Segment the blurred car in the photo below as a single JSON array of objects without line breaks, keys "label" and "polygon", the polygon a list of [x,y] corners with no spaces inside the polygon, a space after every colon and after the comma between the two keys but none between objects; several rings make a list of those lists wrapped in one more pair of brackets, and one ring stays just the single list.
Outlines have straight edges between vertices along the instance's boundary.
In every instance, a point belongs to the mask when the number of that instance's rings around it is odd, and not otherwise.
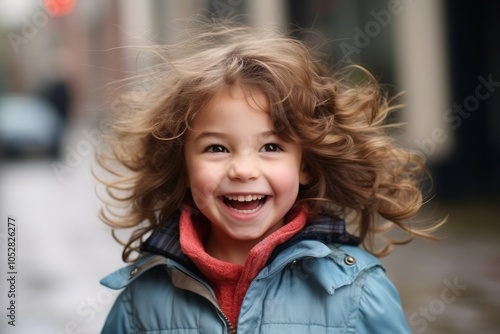
[{"label": "blurred car", "polygon": [[13,158],[20,158],[28,156],[40,156],[57,157],[59,152],[59,145],[63,130],[63,121],[55,108],[50,103],[43,99],[35,96],[27,95],[7,95],[0,98],[0,153],[2,157]]}]

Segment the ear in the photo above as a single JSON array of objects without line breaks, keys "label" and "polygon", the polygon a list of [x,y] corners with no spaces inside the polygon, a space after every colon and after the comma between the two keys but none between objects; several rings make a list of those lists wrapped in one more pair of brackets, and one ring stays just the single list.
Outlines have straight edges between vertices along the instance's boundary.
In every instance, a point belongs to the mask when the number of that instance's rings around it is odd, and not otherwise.
[{"label": "ear", "polygon": [[299,184],[302,185],[306,185],[308,184],[310,180],[310,176],[304,163],[302,161],[299,174]]}]

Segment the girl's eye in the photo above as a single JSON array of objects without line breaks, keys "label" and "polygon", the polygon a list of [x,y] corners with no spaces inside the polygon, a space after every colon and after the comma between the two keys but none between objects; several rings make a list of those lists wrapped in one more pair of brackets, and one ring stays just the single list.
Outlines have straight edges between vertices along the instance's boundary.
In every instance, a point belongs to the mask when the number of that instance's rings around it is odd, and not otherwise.
[{"label": "girl's eye", "polygon": [[282,150],[282,149],[279,145],[272,143],[268,143],[270,144],[266,144],[262,147],[261,151],[268,152],[278,152]]},{"label": "girl's eye", "polygon": [[227,149],[224,147],[220,145],[211,145],[207,147],[205,151],[211,153],[223,153],[227,152]]}]

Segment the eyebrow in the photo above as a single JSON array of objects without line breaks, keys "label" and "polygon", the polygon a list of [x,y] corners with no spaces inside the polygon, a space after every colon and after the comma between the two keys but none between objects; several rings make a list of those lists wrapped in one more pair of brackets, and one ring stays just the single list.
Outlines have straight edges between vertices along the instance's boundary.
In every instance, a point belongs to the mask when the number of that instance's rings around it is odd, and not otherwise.
[{"label": "eyebrow", "polygon": [[212,137],[224,139],[228,136],[226,134],[221,132],[217,132],[203,131],[198,135],[194,137],[193,142],[195,143],[205,138],[210,137]]},{"label": "eyebrow", "polygon": [[[210,137],[218,138],[223,139],[227,139],[228,135],[226,133],[220,132],[207,131],[203,131],[198,135],[194,137],[193,142],[194,143],[195,143],[205,138]],[[268,138],[268,137],[277,136],[277,133],[274,131],[265,131],[263,132],[258,134],[259,137]]]}]

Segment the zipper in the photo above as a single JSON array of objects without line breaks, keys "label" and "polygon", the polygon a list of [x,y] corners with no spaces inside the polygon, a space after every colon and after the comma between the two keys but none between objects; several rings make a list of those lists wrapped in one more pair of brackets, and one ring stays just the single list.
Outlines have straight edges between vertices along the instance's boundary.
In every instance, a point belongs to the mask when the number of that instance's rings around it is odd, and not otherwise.
[{"label": "zipper", "polygon": [[[228,333],[231,334],[237,334],[237,332],[236,328],[229,319],[223,311],[218,303],[216,304],[213,303],[213,304],[220,313],[225,321],[228,328]],[[204,284],[202,283],[200,282],[200,284]],[[203,295],[202,297],[204,297]]]},{"label": "zipper", "polygon": [[176,287],[193,292],[202,297],[208,300],[216,309],[220,314],[224,320],[228,329],[228,334],[236,334],[237,332],[236,328],[222,310],[215,296],[210,287],[194,275],[189,273],[185,269],[177,267],[177,268],[173,270],[171,276],[172,282]]},{"label": "zipper", "polygon": [[228,327],[228,333],[231,334],[237,334],[237,333],[236,329],[228,318],[220,308],[220,307],[218,308]]}]

